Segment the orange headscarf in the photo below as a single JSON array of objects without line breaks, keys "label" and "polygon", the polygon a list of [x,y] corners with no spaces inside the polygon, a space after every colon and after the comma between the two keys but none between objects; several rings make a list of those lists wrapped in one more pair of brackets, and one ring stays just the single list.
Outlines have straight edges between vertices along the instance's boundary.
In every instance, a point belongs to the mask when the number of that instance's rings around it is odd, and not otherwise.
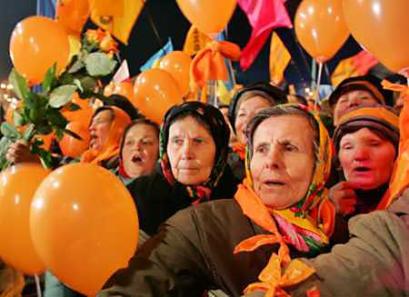
[{"label": "orange headscarf", "polygon": [[87,163],[98,164],[98,165],[103,161],[111,159],[112,157],[119,156],[120,142],[125,129],[131,122],[131,119],[127,113],[122,110],[118,108],[113,106],[108,106],[109,110],[112,110],[114,117],[110,128],[108,137],[101,150],[89,149],[82,154],[81,158],[81,162]]}]

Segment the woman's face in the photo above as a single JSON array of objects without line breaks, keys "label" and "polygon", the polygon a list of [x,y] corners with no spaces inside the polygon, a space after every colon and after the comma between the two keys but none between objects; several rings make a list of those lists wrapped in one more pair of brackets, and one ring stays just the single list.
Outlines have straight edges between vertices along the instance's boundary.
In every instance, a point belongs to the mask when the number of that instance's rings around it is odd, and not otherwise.
[{"label": "woman's face", "polygon": [[346,93],[340,96],[334,108],[334,125],[338,124],[340,117],[346,113],[350,109],[358,107],[369,106],[377,103],[378,102],[374,96],[370,92],[363,90],[354,90]]},{"label": "woman's face", "polygon": [[396,154],[394,146],[390,141],[382,138],[367,128],[363,128],[353,133],[347,134],[343,136],[340,142],[340,147],[338,155],[346,180],[354,184],[356,188],[365,190],[374,189],[388,182],[391,176]]},{"label": "woman's face", "polygon": [[247,125],[254,116],[259,112],[264,109],[272,106],[272,104],[266,99],[260,96],[256,96],[247,99],[240,104],[235,121],[235,127],[237,139],[239,142],[245,144],[246,142],[246,138],[245,134]]},{"label": "woman's face", "polygon": [[308,120],[298,115],[283,115],[270,118],[262,122],[257,128],[254,134],[253,141],[253,155],[250,164],[250,168],[253,180],[254,191],[266,205],[275,209],[283,209],[291,206],[303,198],[307,191],[311,181],[313,173],[315,160],[313,142],[314,134]]},{"label": "woman's face", "polygon": [[127,131],[122,150],[122,160],[125,171],[130,177],[135,178],[144,175],[148,175],[153,172],[157,159],[158,161],[159,143],[158,135],[156,131],[152,126],[142,123],[134,126]]},{"label": "woman's face", "polygon": [[111,126],[113,119],[113,115],[112,111],[108,110],[103,110],[93,117],[91,123],[89,127],[90,137],[90,141],[89,148],[96,150],[101,150],[104,144],[108,139],[109,134]]},{"label": "woman's face", "polygon": [[170,126],[169,133],[169,137],[167,147],[167,151],[173,176],[181,183],[185,185],[197,185],[207,181],[212,171],[215,159],[216,147],[214,140],[208,130],[200,123],[192,117],[189,116],[176,121]]}]

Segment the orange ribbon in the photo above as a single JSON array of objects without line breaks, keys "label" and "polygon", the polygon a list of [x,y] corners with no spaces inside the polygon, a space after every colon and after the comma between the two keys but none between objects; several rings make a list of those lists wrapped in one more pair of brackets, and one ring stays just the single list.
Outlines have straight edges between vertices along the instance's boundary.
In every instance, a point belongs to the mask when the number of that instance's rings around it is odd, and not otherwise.
[{"label": "orange ribbon", "polygon": [[235,153],[239,156],[240,160],[245,160],[246,150],[246,145],[242,143],[238,142],[232,145],[232,149],[234,153]]},{"label": "orange ribbon", "polygon": [[311,267],[299,260],[291,260],[289,249],[278,229],[277,226],[268,209],[252,189],[249,185],[249,179],[244,179],[243,184],[239,185],[239,188],[235,195],[235,199],[239,204],[244,214],[248,217],[255,223],[271,233],[258,235],[249,238],[239,243],[234,249],[234,253],[253,251],[261,246],[269,244],[279,244],[278,254],[273,253],[267,265],[258,276],[260,282],[256,282],[248,285],[244,292],[246,294],[257,291],[264,291],[266,297],[290,296],[285,292],[284,288],[292,286],[306,280],[316,271]]},{"label": "orange ribbon", "polygon": [[224,58],[230,59],[234,61],[239,60],[241,52],[239,46],[233,43],[226,41],[212,41],[207,44],[205,48],[199,51],[192,62],[190,70],[192,79],[194,80],[195,84],[202,88],[206,85],[207,81],[212,80],[228,80],[228,71],[224,62]]}]

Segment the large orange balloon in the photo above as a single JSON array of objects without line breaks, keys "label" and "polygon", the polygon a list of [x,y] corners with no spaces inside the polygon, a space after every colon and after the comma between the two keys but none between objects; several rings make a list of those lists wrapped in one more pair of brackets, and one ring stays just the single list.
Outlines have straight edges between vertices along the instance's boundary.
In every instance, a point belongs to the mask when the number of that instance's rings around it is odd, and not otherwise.
[{"label": "large orange balloon", "polygon": [[344,20],[342,8],[342,0],[304,0],[297,9],[295,20],[295,30],[297,37],[301,44],[308,53],[319,62],[322,63],[333,57],[349,36],[348,30]]},{"label": "large orange balloon", "polygon": [[161,123],[164,115],[170,107],[183,101],[181,92],[176,81],[173,79],[172,75],[165,71],[160,69],[150,69],[140,74],[135,81],[134,90],[138,107],[146,116],[158,123]]},{"label": "large orange balloon", "polygon": [[129,260],[134,254],[137,246],[138,232],[138,220],[135,205],[127,189],[115,175],[102,167],[93,164],[77,163],[61,167],[50,174],[41,184],[35,194],[32,204],[30,220],[31,232],[34,245],[41,258],[52,273],[68,286],[81,293],[90,296],[96,295],[108,278],[117,270],[127,266]]},{"label": "large orange balloon", "polygon": [[42,81],[47,70],[56,62],[58,72],[65,68],[68,63],[68,59],[70,51],[68,36],[63,26],[57,22],[45,17],[33,16],[25,19],[18,23],[12,33],[10,44],[10,54],[13,64],[17,71],[26,77],[30,83],[34,84]]},{"label": "large orange balloon", "polygon": [[192,61],[191,57],[185,53],[181,51],[175,51],[168,54],[162,58],[159,64],[159,69],[165,70],[171,74],[173,78],[177,81],[179,88],[184,96],[189,92],[190,74],[190,65]]},{"label": "large orange balloon", "polygon": [[409,78],[409,37],[406,26],[404,24],[409,12],[409,1],[405,0],[396,0],[392,1],[384,0],[344,0],[344,12],[346,23],[354,38],[359,42],[381,62],[391,70],[397,72],[401,72]]},{"label": "large orange balloon", "polygon": [[66,129],[70,130],[80,136],[83,140],[79,140],[67,134],[66,133],[59,143],[61,149],[64,156],[75,158],[79,157],[84,151],[88,149],[90,137],[88,126],[84,126],[81,122],[71,122],[67,125]]},{"label": "large orange balloon", "polygon": [[177,0],[177,4],[185,16],[194,26],[198,28],[200,32],[211,34],[217,33],[221,31],[225,28],[229,21],[234,11],[237,1],[238,0],[223,0],[219,1],[211,0]]},{"label": "large orange balloon", "polygon": [[0,257],[11,266],[24,273],[32,275],[41,274],[45,269],[43,262],[40,258],[35,249],[31,238],[29,222],[29,218],[31,203],[35,192],[42,181],[47,175],[48,171],[38,164],[21,164],[7,169],[0,174],[0,236],[1,240],[0,249]]},{"label": "large orange balloon", "polygon": [[86,22],[90,12],[89,2],[82,0],[59,0],[56,9],[56,18],[58,22],[62,24],[69,34],[79,36],[81,32],[83,27]]}]

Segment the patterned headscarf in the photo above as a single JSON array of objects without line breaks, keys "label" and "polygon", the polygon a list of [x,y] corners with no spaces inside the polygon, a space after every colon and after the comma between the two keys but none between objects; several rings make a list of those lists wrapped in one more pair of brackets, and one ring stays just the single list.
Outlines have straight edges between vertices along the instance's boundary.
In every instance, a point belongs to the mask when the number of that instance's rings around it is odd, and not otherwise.
[{"label": "patterned headscarf", "polygon": [[[328,244],[328,236],[332,233],[334,225],[335,209],[329,200],[325,184],[330,172],[332,152],[332,144],[327,131],[316,112],[308,110],[307,106],[287,104],[263,110],[253,118],[248,127],[248,144],[246,156],[246,177],[236,193],[235,198],[246,216],[269,233],[253,236],[239,243],[236,247],[234,252],[249,252],[267,244],[279,244],[278,253],[273,253],[267,265],[259,275],[260,282],[250,284],[244,292],[247,293],[258,290],[265,291],[267,296],[282,296],[285,287],[299,282],[307,278],[314,272],[312,268],[296,260],[291,260],[288,245],[289,244],[299,251],[311,254],[318,252],[324,245]],[[304,197],[294,205],[286,209],[280,210],[268,208],[257,195],[253,188],[253,182],[250,170],[250,163],[253,147],[253,137],[256,129],[266,119],[283,115],[304,115],[314,123],[317,145],[315,150],[316,160],[312,181]]]},{"label": "patterned headscarf", "polygon": [[169,131],[170,127],[174,122],[182,117],[188,116],[192,116],[197,119],[206,124],[206,128],[210,130],[211,135],[215,143],[216,149],[215,162],[209,178],[204,184],[197,186],[187,186],[188,194],[192,197],[194,203],[199,202],[203,199],[209,199],[213,188],[217,185],[223,173],[227,163],[228,145],[230,132],[221,112],[216,108],[210,105],[199,102],[187,102],[182,104],[174,106],[166,113],[160,135],[160,156],[162,172],[169,183],[171,184],[175,183],[175,179],[172,173],[168,157],[166,151],[169,138]]}]

